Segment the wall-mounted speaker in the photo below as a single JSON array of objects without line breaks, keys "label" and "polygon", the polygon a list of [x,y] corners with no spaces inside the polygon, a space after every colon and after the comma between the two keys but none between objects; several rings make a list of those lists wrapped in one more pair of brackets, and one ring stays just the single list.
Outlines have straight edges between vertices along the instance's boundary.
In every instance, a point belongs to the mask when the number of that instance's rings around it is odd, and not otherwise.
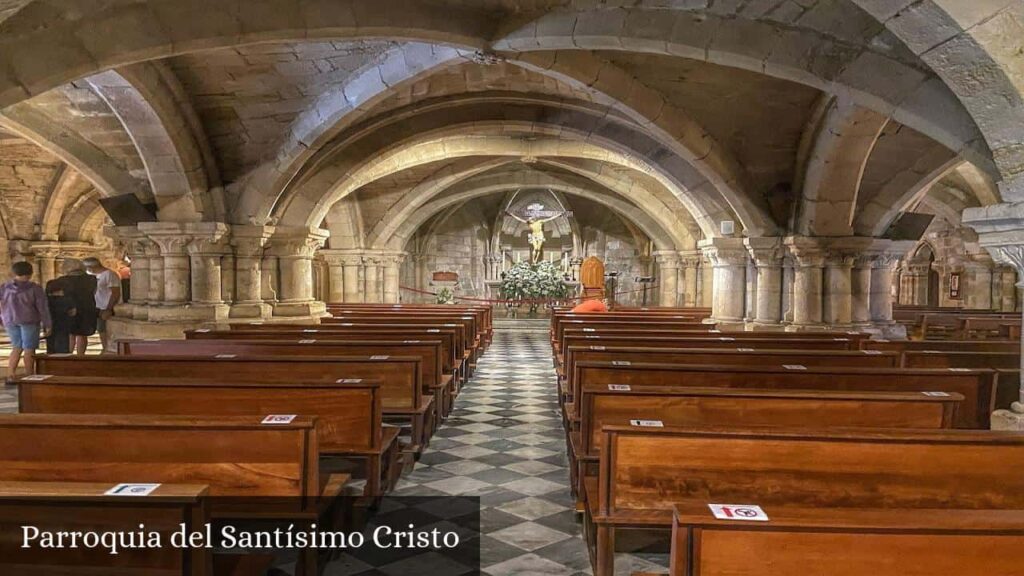
[{"label": "wall-mounted speaker", "polygon": [[730,220],[720,221],[720,231],[723,236],[732,236],[735,232],[735,222]]}]

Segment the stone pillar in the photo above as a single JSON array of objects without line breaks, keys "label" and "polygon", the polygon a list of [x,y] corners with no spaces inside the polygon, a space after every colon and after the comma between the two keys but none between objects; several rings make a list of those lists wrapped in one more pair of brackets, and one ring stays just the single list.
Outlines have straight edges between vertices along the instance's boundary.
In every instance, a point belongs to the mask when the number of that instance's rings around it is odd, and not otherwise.
[{"label": "stone pillar", "polygon": [[363,257],[364,283],[365,281],[364,294],[364,300],[368,303],[379,303],[382,301],[380,288],[378,284],[380,259],[374,255],[368,255]]},{"label": "stone pillar", "polygon": [[164,295],[164,264],[160,246],[154,242],[150,241],[145,247],[145,253],[149,261],[149,288],[147,298],[147,302],[149,306],[157,305],[163,301]]},{"label": "stone pillar", "polygon": [[682,268],[682,306],[687,307],[698,307],[699,285],[699,276],[700,254],[698,251],[681,252],[681,257],[680,264]]},{"label": "stone pillar", "polygon": [[793,298],[795,282],[795,261],[791,254],[785,254],[783,257],[783,272],[782,295],[782,314],[783,324],[788,325],[793,322]]},{"label": "stone pillar", "polygon": [[716,322],[724,329],[741,329],[743,324],[745,297],[745,279],[748,254],[742,240],[733,238],[715,238],[699,242],[699,246],[712,263],[714,272],[713,285],[712,320]]},{"label": "stone pillar", "polygon": [[235,257],[229,246],[221,259],[221,300],[227,303],[233,303],[236,299],[235,293],[236,289],[236,279],[235,281],[236,270]]},{"label": "stone pillar", "polygon": [[[846,237],[827,239],[828,248],[826,252],[825,265],[823,312],[823,321],[831,327],[849,329],[854,322],[855,282],[853,268],[862,255],[866,254],[874,244],[874,239],[863,237]],[[868,280],[867,288],[862,284],[858,289],[864,306],[868,306],[870,277],[862,271],[860,281]],[[867,310],[863,309],[859,311],[860,322],[866,322]]]},{"label": "stone pillar", "polygon": [[400,285],[400,277],[401,265],[407,255],[404,253],[386,254],[383,259],[383,301],[386,303],[397,303],[401,300]]},{"label": "stone pillar", "polygon": [[320,254],[324,256],[328,266],[328,290],[327,303],[332,304],[345,303],[344,257],[332,250],[322,250]]},{"label": "stone pillar", "polygon": [[872,266],[870,300],[870,310],[872,323],[881,328],[885,328],[893,325],[893,277],[900,258],[894,254],[880,254],[875,258]]},{"label": "stone pillar", "polygon": [[780,329],[782,317],[782,272],[783,250],[780,238],[749,238],[744,241],[756,269],[755,297],[756,301],[755,314],[752,321],[752,327],[757,330],[766,329]]},{"label": "stone pillar", "polygon": [[56,267],[57,259],[60,254],[60,248],[58,243],[32,243],[31,249],[35,262],[35,280],[45,288],[46,283],[60,276],[59,270]]},{"label": "stone pillar", "polygon": [[141,239],[133,244],[131,255],[131,293],[130,304],[137,306],[145,306],[150,296],[151,284],[151,259],[149,255],[151,251],[150,246],[154,243],[147,239]]},{"label": "stone pillar", "polygon": [[658,283],[660,287],[659,305],[665,307],[674,307],[678,305],[678,286],[679,258],[677,253],[673,251],[658,251],[654,253],[658,267]]},{"label": "stone pillar", "polygon": [[312,264],[314,255],[324,244],[329,234],[326,230],[310,227],[283,228],[279,226],[270,240],[270,251],[278,260],[280,275],[280,288],[279,301],[274,307],[274,316],[320,316],[327,312],[323,302],[317,302],[313,296],[313,277]]},{"label": "stone pillar", "polygon": [[237,225],[232,228],[231,244],[234,250],[234,289],[235,299],[230,313],[231,317],[242,318],[263,318],[271,316],[272,307],[263,300],[263,268],[264,250],[270,237],[274,231],[274,227]]},{"label": "stone pillar", "polygon": [[343,269],[344,295],[344,302],[359,303],[363,301],[362,294],[360,288],[360,270],[362,262],[361,257],[357,256],[347,256],[342,263]]},{"label": "stone pillar", "polygon": [[823,317],[823,271],[825,256],[823,249],[817,241],[803,237],[786,238],[786,244],[794,258],[795,265],[794,272],[793,312],[792,327],[797,330],[821,329]]},{"label": "stone pillar", "polygon": [[871,323],[870,299],[871,293],[871,283],[873,256],[869,254],[861,254],[855,259],[851,274],[851,296],[852,300],[851,315],[851,323],[856,327],[868,327]]},{"label": "stone pillar", "polygon": [[212,232],[210,236],[196,237],[188,244],[187,249],[190,258],[191,278],[191,299],[194,304],[205,305],[216,305],[223,304],[222,275],[221,260],[227,250],[226,238],[227,226],[222,226]]},{"label": "stone pillar", "polygon": [[163,261],[163,298],[161,304],[165,305],[176,306],[184,305],[190,301],[190,290],[191,286],[190,273],[190,262],[186,250],[189,239],[177,233],[171,234],[158,234],[150,235],[151,239],[159,245]]}]

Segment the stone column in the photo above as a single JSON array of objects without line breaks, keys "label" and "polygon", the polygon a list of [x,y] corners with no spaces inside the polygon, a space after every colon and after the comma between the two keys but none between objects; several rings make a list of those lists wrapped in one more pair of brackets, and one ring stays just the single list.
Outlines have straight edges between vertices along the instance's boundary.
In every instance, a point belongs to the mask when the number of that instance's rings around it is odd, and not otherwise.
[{"label": "stone column", "polygon": [[658,267],[658,283],[660,287],[659,306],[668,307],[674,307],[678,305],[678,286],[679,258],[677,253],[673,251],[658,251],[654,253]]},{"label": "stone column", "polygon": [[231,244],[234,250],[234,289],[235,299],[230,313],[233,318],[263,318],[271,316],[272,307],[263,300],[263,266],[264,250],[270,237],[274,231],[274,227],[237,225],[232,228]]},{"label": "stone column", "polygon": [[36,270],[35,279],[39,284],[45,287],[46,283],[60,276],[59,272],[56,268],[57,259],[60,254],[60,248],[58,243],[32,243],[31,250],[34,257]]},{"label": "stone column", "polygon": [[327,311],[323,302],[316,302],[313,295],[313,284],[312,261],[317,250],[324,246],[329,232],[315,228],[286,228],[278,227],[270,240],[270,252],[277,257],[280,273],[280,288],[279,301],[274,307],[274,315],[279,316],[321,316]]},{"label": "stone column", "polygon": [[682,305],[685,307],[697,307],[698,303],[699,287],[699,276],[700,254],[698,251],[680,252],[681,257],[680,264],[682,268]]},{"label": "stone column", "polygon": [[823,317],[823,271],[825,255],[819,243],[813,239],[801,237],[792,237],[786,239],[786,244],[794,258],[795,265],[794,272],[793,315],[792,327],[797,330],[821,329]]},{"label": "stone column", "polygon": [[146,299],[149,306],[158,305],[163,301],[164,295],[164,264],[160,246],[154,242],[150,241],[145,247],[145,253],[149,261],[149,287],[148,294]]},{"label": "stone column", "polygon": [[363,301],[362,294],[360,288],[360,270],[362,263],[361,257],[349,255],[342,261],[343,271],[344,293],[344,302],[359,303]]},{"label": "stone column", "polygon": [[734,238],[715,238],[699,242],[700,248],[711,261],[714,268],[712,314],[712,319],[724,329],[742,329],[743,324],[745,299],[745,279],[748,254],[742,240]]},{"label": "stone column", "polygon": [[767,238],[747,238],[745,243],[756,269],[757,278],[755,288],[756,307],[752,323],[752,327],[759,330],[764,329],[781,329],[782,311],[782,273],[783,251],[781,238]]},{"label": "stone column", "polygon": [[191,299],[194,304],[203,305],[223,305],[221,260],[228,248],[226,240],[228,229],[226,225],[214,224],[206,234],[195,236],[187,246],[190,259],[191,277]]},{"label": "stone column", "polygon": [[[863,237],[829,238],[825,262],[823,322],[833,327],[849,329],[854,322],[854,299],[854,286],[855,282],[853,268],[860,257],[868,252],[874,244],[874,239]],[[868,280],[868,287],[866,291],[863,283],[859,288],[862,292],[858,295],[863,301],[865,307],[869,301],[869,277],[861,271],[859,281]],[[867,309],[861,309],[860,314],[866,317]]]},{"label": "stone column", "polygon": [[791,254],[784,254],[783,259],[782,307],[782,314],[783,324],[787,325],[793,323],[793,299],[795,280],[795,261]]},{"label": "stone column", "polygon": [[322,250],[321,253],[326,261],[328,266],[328,290],[327,303],[332,304],[345,303],[344,256],[333,250]]},{"label": "stone column", "polygon": [[186,248],[190,239],[179,234],[156,234],[149,237],[159,245],[163,261],[163,298],[161,304],[174,306],[189,303],[191,286],[190,273],[190,263]]},{"label": "stone column", "polygon": [[380,288],[378,283],[380,259],[377,255],[368,255],[363,257],[365,290],[364,296],[365,302],[372,303],[379,303],[382,301]]},{"label": "stone column", "polygon": [[383,259],[384,266],[383,271],[383,301],[386,303],[397,303],[401,300],[400,285],[400,277],[401,265],[407,255],[404,253],[386,254]]},{"label": "stone column", "polygon": [[1001,279],[1000,302],[1001,300],[1000,310],[1004,312],[1012,312],[1016,310],[1017,290],[1016,286],[1017,282],[1017,277],[1016,273],[1012,267],[1003,267],[1000,273]]},{"label": "stone column", "polygon": [[151,259],[149,255],[151,251],[150,246],[154,243],[147,239],[141,239],[133,243],[131,254],[131,293],[130,304],[137,306],[144,306],[149,299],[151,286]]},{"label": "stone column", "polygon": [[893,324],[893,277],[900,258],[894,254],[879,254],[874,260],[872,267],[870,299],[870,310],[872,323],[881,328],[887,328]]},{"label": "stone column", "polygon": [[699,270],[700,277],[699,292],[699,307],[704,308],[713,308],[714,300],[714,268],[710,258],[706,253],[702,253],[701,264]]},{"label": "stone column", "polygon": [[854,327],[865,327],[870,326],[871,320],[870,304],[872,265],[874,258],[871,254],[861,254],[855,259],[851,274],[851,295],[852,299],[851,320]]}]

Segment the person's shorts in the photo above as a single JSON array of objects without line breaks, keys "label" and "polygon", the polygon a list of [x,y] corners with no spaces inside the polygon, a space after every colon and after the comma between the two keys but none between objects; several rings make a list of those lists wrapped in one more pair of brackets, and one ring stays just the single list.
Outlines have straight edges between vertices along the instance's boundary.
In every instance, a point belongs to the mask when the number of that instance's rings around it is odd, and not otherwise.
[{"label": "person's shorts", "polygon": [[34,351],[38,349],[40,341],[40,325],[35,324],[23,325],[5,326],[6,331],[10,340],[12,348],[24,350],[30,350]]}]

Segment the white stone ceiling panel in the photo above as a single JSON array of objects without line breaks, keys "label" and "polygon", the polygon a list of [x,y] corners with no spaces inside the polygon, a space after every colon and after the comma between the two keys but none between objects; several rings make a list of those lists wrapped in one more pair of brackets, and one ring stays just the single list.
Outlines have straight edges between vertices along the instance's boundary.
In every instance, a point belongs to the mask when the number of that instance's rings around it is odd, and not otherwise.
[{"label": "white stone ceiling panel", "polygon": [[39,219],[62,162],[32,143],[19,138],[7,138],[0,141],[0,202],[10,238],[30,239],[34,232],[33,226]]}]

